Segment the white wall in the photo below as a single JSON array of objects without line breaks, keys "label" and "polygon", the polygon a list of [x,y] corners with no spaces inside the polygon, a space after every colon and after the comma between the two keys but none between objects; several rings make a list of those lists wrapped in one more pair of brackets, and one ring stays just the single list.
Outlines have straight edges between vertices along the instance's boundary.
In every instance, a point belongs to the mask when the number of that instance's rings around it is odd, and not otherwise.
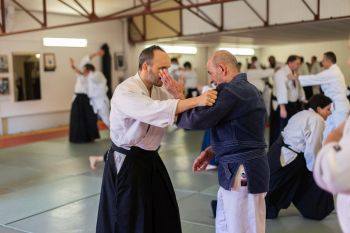
[{"label": "white wall", "polygon": [[323,56],[323,52],[332,51],[336,54],[337,58],[337,63],[340,68],[344,74],[348,85],[350,84],[350,68],[347,64],[349,54],[348,41],[346,40],[339,40],[341,41],[318,42],[312,43],[290,44],[282,46],[274,46],[263,48],[261,49],[261,53],[260,60],[267,64],[267,59],[269,55],[274,55],[278,61],[285,63],[289,55],[295,54],[304,57],[305,62],[310,62],[311,58],[313,55],[317,56],[318,60],[321,61]]},{"label": "white wall", "polygon": [[[75,81],[75,76],[69,65],[69,58],[72,57],[78,63],[81,57],[94,52],[98,50],[103,43],[108,43],[112,57],[114,52],[124,51],[125,37],[122,21],[107,21],[109,22],[96,23],[35,32],[2,37],[0,37],[0,54],[7,54],[9,58],[9,73],[1,74],[1,77],[10,77],[10,95],[6,96],[0,97],[0,118],[6,118],[8,123],[8,133],[10,134],[25,131],[33,130],[67,124],[69,123],[69,114]],[[11,54],[17,52],[54,53],[56,57],[56,70],[53,72],[43,72],[43,55],[41,58],[40,68],[41,82],[41,100],[17,102],[14,101],[14,86],[12,60]],[[42,44],[42,37],[69,37],[84,38],[88,39],[88,47],[84,48],[70,48],[44,47]],[[124,71],[115,71],[112,64],[113,89],[116,86],[119,76],[123,76]],[[49,20],[59,20],[63,21],[76,20],[74,17],[70,17],[58,15],[53,15]],[[22,22],[18,17],[25,17],[21,14],[16,14],[17,18],[15,22]],[[96,59],[93,63],[100,69],[100,61]]]},{"label": "white wall", "polygon": [[[206,63],[208,58],[207,53],[207,49],[209,48],[201,46],[203,47],[197,47],[197,54],[193,55],[189,54],[169,54],[170,57],[178,57],[179,63],[180,66],[183,67],[183,64],[187,61],[191,62],[192,66],[192,70],[193,68],[197,72],[199,84],[207,84],[207,76]],[[130,48],[130,54],[128,62],[129,66],[128,67],[129,76],[136,74],[136,73],[138,69],[138,57],[141,52],[145,47],[146,44],[156,44],[160,46],[163,44],[154,42],[155,43],[149,42],[146,43],[139,43],[134,46]]]}]

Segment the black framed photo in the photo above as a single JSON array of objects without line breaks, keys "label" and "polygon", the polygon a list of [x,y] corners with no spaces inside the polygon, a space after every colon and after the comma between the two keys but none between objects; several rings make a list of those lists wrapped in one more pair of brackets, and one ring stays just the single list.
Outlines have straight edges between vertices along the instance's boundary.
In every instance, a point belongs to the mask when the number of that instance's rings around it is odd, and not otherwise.
[{"label": "black framed photo", "polygon": [[43,54],[44,64],[44,71],[55,71],[56,67],[55,54],[53,53],[45,53]]},{"label": "black framed photo", "polygon": [[123,52],[115,52],[114,55],[114,64],[115,70],[125,70],[126,68],[126,66],[124,54]]},{"label": "black framed photo", "polygon": [[3,95],[8,95],[10,94],[9,87],[9,78],[0,78],[0,96]]},{"label": "black framed photo", "polygon": [[6,55],[0,55],[0,73],[7,73],[9,71],[8,68],[8,56]]}]

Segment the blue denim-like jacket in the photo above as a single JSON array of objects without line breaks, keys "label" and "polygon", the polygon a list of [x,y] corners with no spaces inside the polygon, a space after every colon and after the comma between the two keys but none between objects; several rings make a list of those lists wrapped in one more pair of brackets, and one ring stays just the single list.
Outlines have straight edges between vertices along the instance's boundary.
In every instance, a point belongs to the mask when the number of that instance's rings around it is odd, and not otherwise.
[{"label": "blue denim-like jacket", "polygon": [[199,107],[186,111],[179,116],[177,124],[179,128],[194,129],[202,129],[211,128],[211,145],[214,152],[219,163],[218,169],[219,185],[227,190],[231,189],[233,179],[240,164],[244,166],[248,181],[248,191],[251,193],[260,193],[268,191],[269,175],[269,168],[265,149],[266,147],[264,136],[266,111],[264,103],[260,92],[251,84],[247,80],[246,74],[242,73],[236,76],[231,82],[218,85],[217,89],[218,93],[218,97],[216,103],[211,107]]}]

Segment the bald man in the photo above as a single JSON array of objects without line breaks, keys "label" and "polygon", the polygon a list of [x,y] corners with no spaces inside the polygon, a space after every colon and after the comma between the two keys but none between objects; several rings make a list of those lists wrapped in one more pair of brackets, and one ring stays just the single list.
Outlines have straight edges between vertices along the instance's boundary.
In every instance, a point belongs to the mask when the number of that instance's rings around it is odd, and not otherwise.
[{"label": "bald man", "polygon": [[219,189],[217,197],[218,201],[216,215],[216,233],[265,233],[265,195],[268,190],[269,172],[267,157],[265,151],[264,126],[266,111],[263,99],[257,88],[247,81],[247,75],[238,71],[236,58],[226,50],[216,51],[208,61],[207,66],[208,73],[212,81],[217,85],[218,99],[212,108],[200,107],[189,110],[181,114],[178,119],[177,125],[182,128],[193,129],[202,129],[211,128],[211,146],[205,149],[194,162],[192,169],[196,172],[205,170],[210,160],[215,156],[218,163]]}]

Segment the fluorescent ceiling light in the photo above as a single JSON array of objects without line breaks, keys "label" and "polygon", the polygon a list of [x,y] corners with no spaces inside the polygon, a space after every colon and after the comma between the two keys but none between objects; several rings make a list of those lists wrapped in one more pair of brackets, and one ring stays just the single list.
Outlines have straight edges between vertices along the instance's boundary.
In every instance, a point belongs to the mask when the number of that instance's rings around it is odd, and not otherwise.
[{"label": "fluorescent ceiling light", "polygon": [[[180,46],[164,45],[160,45],[160,47],[164,49],[167,53],[185,54],[196,54],[197,52],[197,48],[192,46]],[[150,45],[145,45],[146,48],[152,46]]]},{"label": "fluorescent ceiling light", "polygon": [[234,55],[254,55],[255,53],[254,49],[250,48],[221,48],[218,50],[226,50],[233,54]]},{"label": "fluorescent ceiling light", "polygon": [[43,38],[43,44],[44,46],[57,47],[86,47],[87,45],[87,39],[71,38]]}]

